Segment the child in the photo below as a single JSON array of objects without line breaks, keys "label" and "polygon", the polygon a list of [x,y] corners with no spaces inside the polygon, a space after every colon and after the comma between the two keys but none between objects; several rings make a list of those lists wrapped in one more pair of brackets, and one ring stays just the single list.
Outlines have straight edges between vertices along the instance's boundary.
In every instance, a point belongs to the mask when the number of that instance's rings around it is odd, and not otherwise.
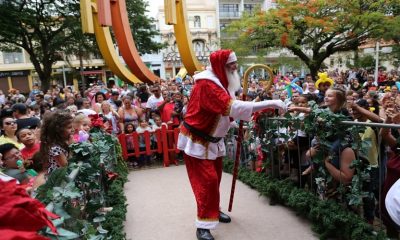
[{"label": "child", "polygon": [[[134,146],[133,137],[131,134],[135,132],[135,128],[133,123],[130,122],[125,124],[124,133],[126,134],[125,136],[127,149],[128,153],[134,153]],[[138,167],[138,164],[135,156],[130,156],[128,159],[129,162],[131,166],[135,167],[134,168]]]},{"label": "child", "polygon": [[[136,133],[137,131],[140,135],[139,136],[139,143],[140,151],[144,151],[146,150],[146,146],[145,139],[143,133],[146,131],[153,132],[152,128],[151,128],[146,120],[142,119],[140,120],[139,121],[139,125],[136,129]],[[141,154],[139,158],[139,164],[142,165],[144,164],[151,165],[150,158],[151,157],[145,154]]]},{"label": "child", "polygon": [[18,140],[26,146],[20,151],[24,160],[32,160],[33,155],[40,150],[40,145],[36,140],[36,136],[34,130],[27,128],[23,128],[18,130],[16,135],[17,135]]},{"label": "child", "polygon": [[4,169],[3,173],[11,177],[16,179],[22,184],[27,184],[29,181],[30,177],[23,167],[18,166],[17,161],[23,158],[19,150],[14,144],[10,143],[6,143],[1,145],[0,146],[0,153],[2,156],[2,161]]},{"label": "child", "polygon": [[72,116],[68,113],[60,111],[56,111],[47,114],[44,116],[43,123],[41,130],[41,134],[40,153],[45,161],[45,166],[47,170],[46,177],[52,172],[56,169],[62,167],[66,167],[68,164],[69,148],[69,144],[73,143],[73,137],[74,129],[72,125],[73,120]]},{"label": "child", "polygon": [[[153,123],[152,128],[153,132],[154,132],[160,129],[163,125],[166,126],[167,129],[168,127],[167,123],[163,123],[160,116],[155,114],[153,117],[153,119],[154,125]],[[162,160],[162,154],[157,152],[156,152],[153,157],[153,160],[156,161]],[[155,149],[157,146],[157,138],[154,137],[152,143]]]},{"label": "child", "polygon": [[85,115],[81,113],[77,115],[76,115],[73,120],[73,124],[74,132],[73,139],[75,143],[79,142],[83,142],[88,140],[89,138],[89,132],[91,124],[90,119]]},{"label": "child", "polygon": [[[309,139],[306,132],[305,132],[300,129],[295,129],[296,133],[295,137],[288,142],[288,146],[290,153],[288,154],[292,157],[292,161],[294,168],[299,169],[300,166],[299,173],[304,173],[305,170],[307,170],[311,163],[310,159],[306,157],[306,152],[310,146]],[[289,111],[292,111],[298,119],[302,122],[304,121],[304,117],[308,115],[311,110],[309,107],[308,102],[311,96],[307,95],[299,95],[296,100],[296,105],[289,107]],[[307,180],[304,174],[299,174],[300,187],[304,187]]]},{"label": "child", "polygon": [[152,121],[153,119],[154,124],[152,124],[152,128],[154,132],[155,131],[159,129],[161,129],[162,125],[165,125],[167,128],[168,126],[167,124],[162,122],[161,117],[158,115],[154,115]]}]

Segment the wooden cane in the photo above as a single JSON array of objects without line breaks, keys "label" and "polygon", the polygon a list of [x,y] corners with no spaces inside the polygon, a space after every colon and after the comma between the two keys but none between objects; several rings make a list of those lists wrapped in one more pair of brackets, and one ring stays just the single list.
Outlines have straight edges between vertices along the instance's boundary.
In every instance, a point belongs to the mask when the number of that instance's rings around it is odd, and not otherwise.
[{"label": "wooden cane", "polygon": [[[240,159],[241,147],[243,139],[243,120],[240,120],[239,125],[237,141],[236,148],[236,152],[234,164],[232,181],[230,197],[228,211],[231,212],[232,210],[233,201],[237,178]],[[273,73],[271,69],[266,65],[262,64],[255,64],[250,67],[245,71],[243,79],[243,83],[242,100],[246,101],[247,94],[248,88],[248,78],[250,74],[254,69],[259,68],[266,70],[269,74],[269,80],[266,80],[267,83],[264,87],[265,90],[267,90],[272,86],[273,80]]]}]

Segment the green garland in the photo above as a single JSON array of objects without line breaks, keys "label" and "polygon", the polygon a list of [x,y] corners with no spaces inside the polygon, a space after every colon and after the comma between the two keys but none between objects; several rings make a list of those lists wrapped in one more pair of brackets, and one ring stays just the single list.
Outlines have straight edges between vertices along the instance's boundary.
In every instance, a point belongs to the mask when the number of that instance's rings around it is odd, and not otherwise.
[{"label": "green garland", "polygon": [[[252,188],[256,189],[262,196],[266,196],[270,198],[272,202],[278,203],[289,207],[296,211],[301,216],[305,217],[311,221],[312,225],[312,229],[320,235],[320,239],[336,238],[337,239],[361,239],[365,240],[374,239],[387,239],[384,232],[375,233],[370,225],[364,222],[362,218],[355,214],[346,210],[336,202],[331,200],[321,200],[313,194],[302,189],[297,188],[293,183],[288,180],[278,180],[244,168],[239,168],[238,175],[238,179]],[[224,164],[224,171],[230,173],[233,171],[233,162],[225,159]]]},{"label": "green garland", "polygon": [[128,169],[125,162],[122,157],[122,152],[118,139],[98,128],[93,128],[90,132],[90,141],[71,145],[70,149],[72,153],[68,167],[58,169],[52,172],[47,181],[44,185],[38,188],[36,198],[48,206],[49,210],[62,217],[52,222],[57,227],[58,235],[56,236],[48,229],[44,229],[41,234],[52,239],[125,239],[124,227],[124,223],[127,210],[126,198],[124,194],[124,185],[127,181]]},{"label": "green garland", "polygon": [[126,163],[122,157],[122,152],[121,147],[119,143],[115,145],[117,149],[118,163],[116,167],[116,171],[119,175],[119,178],[113,181],[111,184],[106,197],[107,202],[113,207],[113,210],[106,215],[106,219],[103,224],[104,228],[108,230],[111,237],[111,239],[120,240],[124,240],[125,238],[124,222],[126,217],[127,207],[127,201],[126,197],[124,193],[124,185],[127,181],[128,169]]}]

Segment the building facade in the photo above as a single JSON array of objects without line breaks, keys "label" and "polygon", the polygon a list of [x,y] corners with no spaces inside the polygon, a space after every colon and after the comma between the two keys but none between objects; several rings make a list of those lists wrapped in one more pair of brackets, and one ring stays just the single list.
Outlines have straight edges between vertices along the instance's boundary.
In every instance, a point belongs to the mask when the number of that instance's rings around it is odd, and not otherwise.
[{"label": "building facade", "polygon": [[[105,81],[107,78],[112,76],[112,74],[105,65],[104,60],[99,56],[91,56],[88,58],[82,60],[82,67],[78,57],[74,56],[63,57],[63,59],[69,59],[64,61],[57,61],[53,66],[52,79],[51,84],[65,86],[65,85],[72,86],[77,90],[82,87],[82,80],[85,79],[87,84],[100,80]],[[39,77],[35,70],[33,65],[30,60],[29,56],[22,48],[20,51],[12,52],[0,52],[0,90],[6,93],[12,88],[20,90],[21,93],[28,93],[32,88],[33,84],[41,84]]]},{"label": "building facade", "polygon": [[[198,60],[204,65],[208,65],[208,60],[210,53],[218,49],[219,47],[219,21],[217,11],[217,1],[213,0],[193,0],[189,1],[186,1],[186,6],[188,22],[195,54]],[[165,24],[165,16],[164,5],[160,5],[158,11],[157,18],[161,35],[161,41],[166,43],[167,47],[163,50],[161,52],[165,69],[165,78],[168,79],[174,78],[175,76],[183,66],[178,49],[174,32],[173,26]]]}]

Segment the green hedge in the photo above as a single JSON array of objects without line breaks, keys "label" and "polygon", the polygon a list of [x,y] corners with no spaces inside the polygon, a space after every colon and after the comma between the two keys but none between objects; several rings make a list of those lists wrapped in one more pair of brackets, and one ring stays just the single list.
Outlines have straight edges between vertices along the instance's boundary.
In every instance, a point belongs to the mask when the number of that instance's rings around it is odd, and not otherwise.
[{"label": "green hedge", "polygon": [[121,147],[117,138],[104,132],[105,131],[95,128],[90,131],[90,141],[70,145],[72,156],[68,161],[68,167],[58,169],[53,171],[46,183],[38,188],[36,198],[51,207],[49,210],[62,217],[52,222],[57,228],[58,234],[57,236],[48,229],[44,229],[41,234],[52,239],[83,239],[98,240],[107,239],[120,240],[125,239],[124,224],[127,209],[126,198],[124,194],[124,185],[127,181],[128,169],[125,162],[122,157]]},{"label": "green hedge", "polygon": [[110,187],[107,193],[107,201],[109,205],[113,207],[112,211],[106,215],[106,219],[104,223],[104,228],[108,230],[111,237],[111,239],[120,240],[125,239],[124,222],[126,218],[127,206],[126,200],[127,201],[126,197],[124,193],[124,185],[127,181],[128,169],[126,163],[122,157],[122,154],[120,145],[117,145],[118,151],[118,163],[116,172],[119,174],[119,178],[115,180],[111,183]]},{"label": "green hedge", "polygon": [[[321,200],[316,196],[310,192],[298,188],[291,182],[287,180],[277,180],[260,173],[254,172],[244,168],[239,168],[238,179],[252,188],[256,190],[263,196],[269,197],[272,201],[289,207],[295,211],[301,216],[305,217],[311,221],[313,230],[319,234],[321,239],[335,238],[340,239],[386,239],[384,232],[375,233],[372,227],[368,224],[359,216],[345,209],[335,201],[331,200]],[[233,171],[233,162],[225,159],[224,164],[224,171],[230,173]]]}]

